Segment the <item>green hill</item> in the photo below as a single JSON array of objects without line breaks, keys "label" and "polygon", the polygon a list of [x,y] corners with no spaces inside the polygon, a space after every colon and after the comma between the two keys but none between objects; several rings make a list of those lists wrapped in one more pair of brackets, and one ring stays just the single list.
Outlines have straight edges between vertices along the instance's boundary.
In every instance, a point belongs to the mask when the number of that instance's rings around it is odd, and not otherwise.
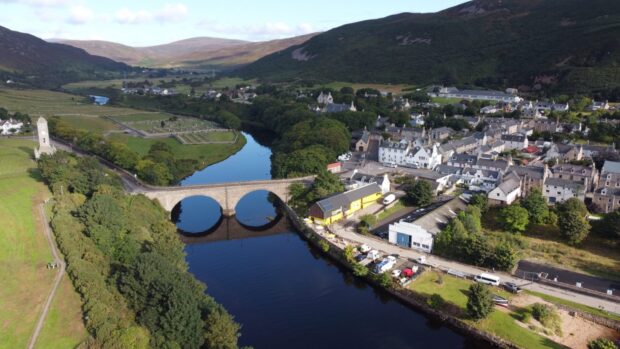
[{"label": "green hill", "polygon": [[12,79],[18,82],[43,87],[56,87],[67,82],[107,77],[110,73],[132,69],[126,65],[107,58],[91,55],[85,51],[71,46],[57,43],[50,43],[28,34],[12,31],[0,25],[0,78]]},{"label": "green hill", "polygon": [[583,92],[607,90],[620,86],[620,0],[474,0],[437,13],[421,14],[404,13],[380,19],[349,24],[318,35],[304,43],[270,55],[235,72],[243,77],[282,80],[302,79],[324,81],[342,81],[376,83],[405,83],[423,85],[438,83],[492,87],[516,86],[523,90],[543,88],[566,92]]}]

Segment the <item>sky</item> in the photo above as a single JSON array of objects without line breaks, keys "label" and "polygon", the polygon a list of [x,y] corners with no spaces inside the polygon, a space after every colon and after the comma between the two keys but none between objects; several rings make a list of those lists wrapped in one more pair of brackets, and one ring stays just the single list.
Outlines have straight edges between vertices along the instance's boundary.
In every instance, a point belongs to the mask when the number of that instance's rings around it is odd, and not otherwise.
[{"label": "sky", "polygon": [[162,0],[0,0],[0,25],[16,31],[29,33],[45,39],[106,40],[133,46],[149,46],[197,36],[219,37],[255,41],[262,41],[288,37],[326,30],[348,23],[404,12],[435,12],[465,2],[463,0],[302,0]]}]

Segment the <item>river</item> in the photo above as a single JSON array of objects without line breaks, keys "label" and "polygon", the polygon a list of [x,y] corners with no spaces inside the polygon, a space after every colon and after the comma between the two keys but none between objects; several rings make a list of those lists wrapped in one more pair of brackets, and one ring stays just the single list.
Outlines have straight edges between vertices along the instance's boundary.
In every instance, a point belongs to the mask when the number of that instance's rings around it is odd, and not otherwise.
[{"label": "river", "polygon": [[[207,285],[207,292],[219,302],[243,325],[240,345],[252,346],[257,349],[272,348],[478,348],[480,345],[402,304],[383,292],[369,286],[318,253],[289,227],[272,236],[254,237],[250,231],[245,239],[186,245],[187,260],[191,272]],[[183,181],[184,185],[270,178],[270,148],[260,144],[249,134],[245,134],[248,141],[243,149],[226,160],[197,172]],[[174,216],[179,229],[189,234],[205,232],[220,220],[220,207],[213,200],[202,197],[192,197],[183,201]],[[268,193],[259,191],[247,195],[236,208],[237,218],[244,225],[259,226],[268,223],[270,218],[276,216],[275,208],[268,200]]]}]

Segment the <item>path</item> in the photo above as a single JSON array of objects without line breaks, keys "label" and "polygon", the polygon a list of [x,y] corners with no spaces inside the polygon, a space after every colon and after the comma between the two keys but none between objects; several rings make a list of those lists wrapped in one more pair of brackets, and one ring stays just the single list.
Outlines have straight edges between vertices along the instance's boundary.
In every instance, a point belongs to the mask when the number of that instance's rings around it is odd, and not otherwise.
[{"label": "path", "polygon": [[[446,269],[451,269],[475,275],[490,271],[481,268],[444,259],[433,255],[410,249],[407,249],[391,244],[385,240],[380,239],[373,236],[363,235],[356,233],[353,227],[355,225],[345,221],[335,225],[330,229],[332,232],[345,239],[360,244],[365,244],[386,254],[397,254],[405,258],[417,259],[420,256],[426,256],[427,263],[435,267],[440,267]],[[536,283],[529,283],[521,287],[529,290],[547,294],[559,298],[620,314],[620,304],[615,302],[597,298],[565,290]],[[522,285],[525,281],[509,274],[501,272],[491,272],[494,274],[500,276],[503,282],[509,281]]]},{"label": "path", "polygon": [[64,260],[60,258],[55,242],[52,236],[50,228],[45,212],[45,202],[38,205],[40,217],[42,219],[43,227],[43,232],[51,249],[54,263],[59,266],[57,274],[54,280],[53,286],[47,298],[42,312],[38,320],[34,331],[28,345],[28,349],[33,349],[42,329],[46,318],[59,285],[65,272],[65,265]]}]

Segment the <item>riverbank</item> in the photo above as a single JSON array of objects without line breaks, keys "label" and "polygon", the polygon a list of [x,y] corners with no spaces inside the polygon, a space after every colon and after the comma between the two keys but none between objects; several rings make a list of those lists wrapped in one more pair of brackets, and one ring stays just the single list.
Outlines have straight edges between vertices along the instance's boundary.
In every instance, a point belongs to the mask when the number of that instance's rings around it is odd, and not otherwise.
[{"label": "riverbank", "polygon": [[[502,338],[480,329],[473,325],[447,312],[432,308],[428,302],[429,297],[406,288],[399,287],[394,285],[386,287],[369,273],[362,278],[375,287],[381,288],[397,299],[409,306],[419,311],[423,312],[432,318],[441,321],[457,331],[493,347],[502,348],[519,348],[519,346]],[[353,273],[354,270],[353,265],[348,262],[344,254],[344,247],[326,238],[311,228],[306,225],[304,221],[297,216],[295,212],[286,205],[283,205],[287,216],[298,233],[311,244],[341,265]],[[542,347],[558,348],[562,345],[542,339],[543,343],[547,341],[548,345]]]}]

